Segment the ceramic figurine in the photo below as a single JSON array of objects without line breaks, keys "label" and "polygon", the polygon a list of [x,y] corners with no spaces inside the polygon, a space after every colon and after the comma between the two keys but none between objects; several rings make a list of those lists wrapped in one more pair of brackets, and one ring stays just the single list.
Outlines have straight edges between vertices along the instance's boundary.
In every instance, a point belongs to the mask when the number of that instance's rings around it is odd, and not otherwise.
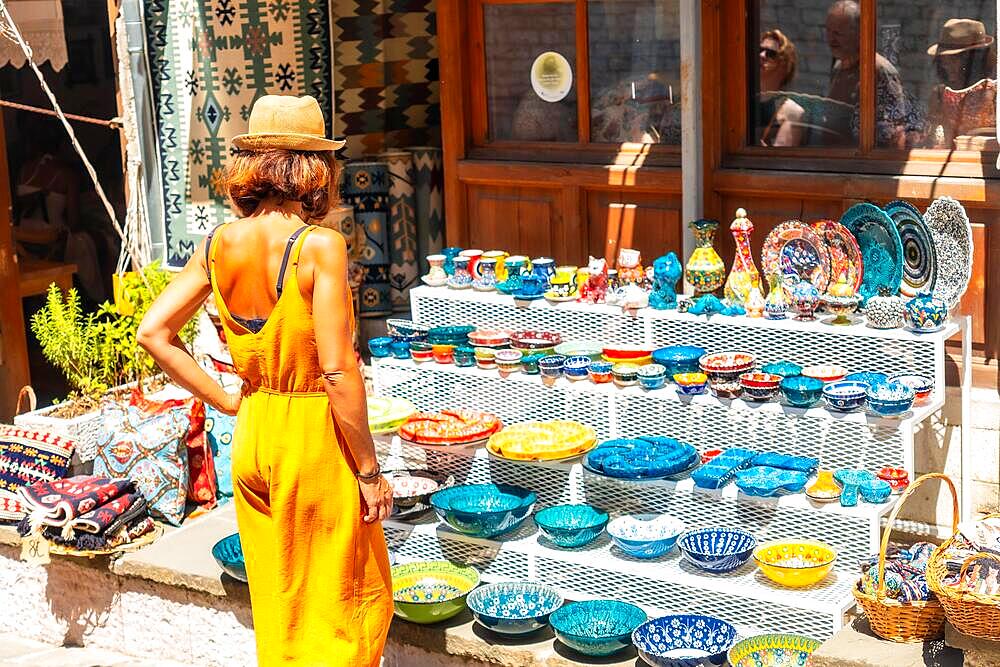
[{"label": "ceramic figurine", "polygon": [[580,301],[595,304],[604,302],[608,289],[608,278],[606,262],[604,258],[598,258],[590,257],[587,269],[586,280],[580,286]]},{"label": "ceramic figurine", "polygon": [[725,278],[725,265],[713,246],[714,236],[718,226],[718,222],[714,220],[701,219],[690,222],[689,227],[694,235],[698,246],[694,251],[688,261],[686,268],[686,279],[693,287],[696,295],[705,294],[713,292],[723,285]]},{"label": "ceramic figurine", "polygon": [[448,278],[447,283],[448,287],[455,289],[465,289],[472,286],[473,278],[469,270],[470,258],[460,255],[453,258],[453,263],[454,267],[452,275]]},{"label": "ceramic figurine", "polygon": [[675,253],[671,252],[666,255],[660,257],[655,260],[653,266],[653,281],[652,292],[649,298],[650,307],[660,310],[675,309],[677,305],[676,283],[682,278],[683,269]]},{"label": "ceramic figurine", "polygon": [[811,281],[805,280],[801,280],[792,290],[791,298],[792,304],[796,313],[795,319],[802,321],[815,320],[814,312],[819,303],[820,296],[818,291]]},{"label": "ceramic figurine", "polygon": [[883,287],[877,296],[869,298],[864,309],[866,323],[868,327],[879,329],[889,329],[903,327],[906,309],[902,298],[892,294],[888,288]]},{"label": "ceramic figurine", "polygon": [[825,309],[836,317],[829,322],[836,325],[847,325],[852,323],[849,316],[856,308],[860,299],[850,283],[848,283],[846,272],[843,272],[837,282],[830,285],[827,292],[821,299]]},{"label": "ceramic figurine", "polygon": [[641,264],[641,258],[638,250],[624,248],[619,250],[617,265],[618,276],[620,283],[623,287],[629,285],[641,285],[645,277],[645,272]]},{"label": "ceramic figurine", "polygon": [[908,301],[905,305],[905,319],[907,326],[916,332],[923,333],[938,331],[945,325],[949,313],[948,304],[942,300],[932,296],[928,293],[924,293]]},{"label": "ceramic figurine", "polygon": [[445,285],[448,277],[443,267],[446,260],[445,254],[433,254],[426,257],[429,267],[428,273],[422,277],[422,281],[427,285],[436,287]]},{"label": "ceramic figurine", "polygon": [[765,300],[764,317],[771,320],[785,319],[788,308],[788,301],[779,273],[774,273],[769,277],[770,290]]},{"label": "ceramic figurine", "polygon": [[481,260],[490,259],[495,259],[495,274],[497,282],[504,282],[507,278],[506,260],[509,255],[505,251],[499,250],[492,250],[487,252],[483,253]]},{"label": "ceramic figurine", "polygon": [[759,318],[763,316],[765,307],[765,302],[764,297],[759,287],[754,286],[751,289],[744,307],[745,307],[747,316],[753,318]]},{"label": "ceramic figurine", "polygon": [[446,247],[440,252],[445,258],[443,267],[446,274],[449,276],[453,275],[454,271],[454,258],[458,256],[461,253],[462,249],[458,247]]},{"label": "ceramic figurine", "polygon": [[732,302],[746,305],[752,290],[761,288],[760,274],[754,263],[751,251],[750,238],[753,228],[752,222],[747,218],[745,209],[739,208],[736,212],[736,217],[731,224],[730,229],[734,239],[736,248],[733,265],[727,278],[724,289],[724,296]]},{"label": "ceramic figurine", "polygon": [[494,257],[486,257],[485,255],[479,259],[478,267],[479,271],[478,277],[474,277],[472,285],[473,289],[479,291],[490,291],[495,290],[498,281],[496,273],[497,259]]}]

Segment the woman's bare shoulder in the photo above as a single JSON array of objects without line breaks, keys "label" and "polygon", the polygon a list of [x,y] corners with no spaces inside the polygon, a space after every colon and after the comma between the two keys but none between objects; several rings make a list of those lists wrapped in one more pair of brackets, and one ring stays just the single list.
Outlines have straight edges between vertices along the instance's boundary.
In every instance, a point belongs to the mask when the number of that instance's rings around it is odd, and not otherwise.
[{"label": "woman's bare shoulder", "polygon": [[346,241],[340,233],[331,229],[317,226],[309,233],[304,242],[302,250],[302,260],[308,262],[315,262],[315,267],[321,269],[338,264],[342,264],[346,261],[347,251]]}]

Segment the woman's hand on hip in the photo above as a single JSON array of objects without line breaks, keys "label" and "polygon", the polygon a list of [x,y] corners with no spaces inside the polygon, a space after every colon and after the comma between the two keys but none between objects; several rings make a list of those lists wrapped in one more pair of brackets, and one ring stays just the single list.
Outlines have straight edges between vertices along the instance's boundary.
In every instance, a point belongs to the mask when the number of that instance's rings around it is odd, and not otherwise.
[{"label": "woman's hand on hip", "polygon": [[223,402],[219,407],[220,411],[227,415],[234,416],[237,414],[242,400],[242,395],[241,391],[236,393],[227,393]]},{"label": "woman's hand on hip", "polygon": [[364,522],[371,523],[384,520],[391,514],[393,506],[393,494],[390,486],[384,476],[380,475],[370,480],[358,479],[359,486],[364,506],[362,508]]}]

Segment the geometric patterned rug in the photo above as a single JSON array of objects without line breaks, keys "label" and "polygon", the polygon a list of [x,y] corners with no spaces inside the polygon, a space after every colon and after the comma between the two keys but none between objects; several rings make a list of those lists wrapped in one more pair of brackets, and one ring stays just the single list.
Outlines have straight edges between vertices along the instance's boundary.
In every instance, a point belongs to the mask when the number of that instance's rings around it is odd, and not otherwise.
[{"label": "geometric patterned rug", "polygon": [[327,122],[327,136],[331,136],[332,89],[329,0],[144,0],[147,38],[162,174],[168,266],[183,266],[207,231],[234,217],[223,199],[212,187],[213,177],[225,164],[231,149],[228,142],[232,136],[244,132],[253,102],[265,94],[311,95],[318,100]]}]

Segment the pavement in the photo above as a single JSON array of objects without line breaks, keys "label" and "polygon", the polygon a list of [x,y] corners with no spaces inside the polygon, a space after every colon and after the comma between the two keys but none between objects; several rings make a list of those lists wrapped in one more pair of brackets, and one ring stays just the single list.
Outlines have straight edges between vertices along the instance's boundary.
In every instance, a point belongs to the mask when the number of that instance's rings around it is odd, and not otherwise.
[{"label": "pavement", "polygon": [[0,667],[181,667],[193,667],[182,663],[158,659],[139,659],[110,651],[93,648],[71,647],[55,647],[50,645],[23,639],[12,633],[0,634]]}]

